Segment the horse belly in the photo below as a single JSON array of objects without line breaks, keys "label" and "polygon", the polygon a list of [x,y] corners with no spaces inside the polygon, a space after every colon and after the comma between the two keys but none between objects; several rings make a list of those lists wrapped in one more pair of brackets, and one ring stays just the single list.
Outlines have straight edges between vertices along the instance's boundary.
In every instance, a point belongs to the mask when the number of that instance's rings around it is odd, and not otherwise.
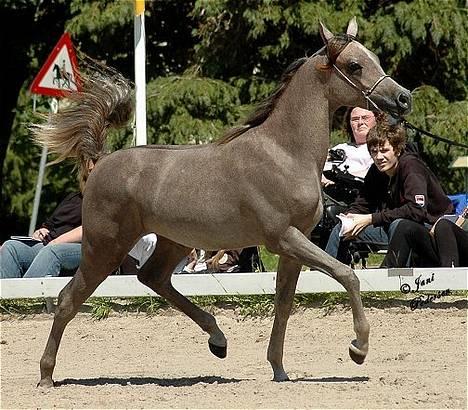
[{"label": "horse belly", "polygon": [[253,241],[252,235],[244,229],[248,224],[251,228],[253,225],[243,214],[238,198],[231,196],[227,197],[215,192],[204,195],[197,194],[193,195],[168,195],[155,200],[143,219],[145,230],[149,232],[154,232],[183,245],[209,250],[238,248]]}]

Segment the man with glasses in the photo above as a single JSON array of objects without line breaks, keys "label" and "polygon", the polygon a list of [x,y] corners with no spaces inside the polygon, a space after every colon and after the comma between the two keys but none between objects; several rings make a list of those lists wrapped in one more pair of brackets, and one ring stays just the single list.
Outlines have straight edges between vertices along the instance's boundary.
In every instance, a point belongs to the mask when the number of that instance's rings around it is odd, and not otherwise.
[{"label": "man with glasses", "polygon": [[[360,178],[364,178],[368,170],[372,164],[372,160],[368,151],[366,144],[366,140],[368,132],[375,124],[375,117],[373,112],[359,107],[356,107],[351,110],[348,130],[350,134],[350,141],[345,143],[339,144],[332,148],[332,151],[342,150],[345,155],[344,160],[336,166],[342,171],[346,171],[355,176]],[[322,185],[329,186],[334,183],[322,175]],[[324,171],[332,170],[333,162],[327,161],[324,168]]]}]

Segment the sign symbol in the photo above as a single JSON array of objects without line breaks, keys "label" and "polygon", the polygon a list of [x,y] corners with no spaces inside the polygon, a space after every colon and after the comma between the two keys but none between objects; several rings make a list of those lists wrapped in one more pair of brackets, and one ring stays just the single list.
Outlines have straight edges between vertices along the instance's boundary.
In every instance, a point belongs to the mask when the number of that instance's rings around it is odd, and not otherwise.
[{"label": "sign symbol", "polygon": [[56,97],[63,97],[67,91],[79,91],[79,81],[78,83],[79,73],[75,52],[70,37],[68,33],[64,33],[61,37],[32,83],[31,88],[31,93],[41,94]]}]

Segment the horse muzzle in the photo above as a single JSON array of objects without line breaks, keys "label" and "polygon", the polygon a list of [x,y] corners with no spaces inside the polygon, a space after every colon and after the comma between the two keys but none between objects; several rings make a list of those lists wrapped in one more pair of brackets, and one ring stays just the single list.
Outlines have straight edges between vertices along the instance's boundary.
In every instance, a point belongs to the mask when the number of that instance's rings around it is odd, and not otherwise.
[{"label": "horse muzzle", "polygon": [[399,118],[406,115],[410,113],[412,108],[412,96],[410,91],[400,86],[391,93],[386,94],[376,93],[371,96],[372,102],[381,110],[389,114],[395,118]]},{"label": "horse muzzle", "polygon": [[396,103],[398,110],[399,115],[404,115],[409,114],[412,108],[412,97],[411,93],[407,90],[405,88],[405,90],[399,93],[396,100]]}]

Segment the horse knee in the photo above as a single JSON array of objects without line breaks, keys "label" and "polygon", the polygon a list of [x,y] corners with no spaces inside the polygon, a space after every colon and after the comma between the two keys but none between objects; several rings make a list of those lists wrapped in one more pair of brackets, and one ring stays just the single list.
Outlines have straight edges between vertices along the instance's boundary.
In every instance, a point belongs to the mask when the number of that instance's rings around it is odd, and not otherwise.
[{"label": "horse knee", "polygon": [[348,291],[359,291],[360,289],[360,281],[359,279],[353,270],[348,266],[343,265],[343,269],[340,273],[336,278],[345,288]]},{"label": "horse knee", "polygon": [[359,291],[360,285],[360,281],[359,279],[352,269],[349,268],[349,273],[347,277],[347,280],[349,284],[349,286],[358,291]]}]

